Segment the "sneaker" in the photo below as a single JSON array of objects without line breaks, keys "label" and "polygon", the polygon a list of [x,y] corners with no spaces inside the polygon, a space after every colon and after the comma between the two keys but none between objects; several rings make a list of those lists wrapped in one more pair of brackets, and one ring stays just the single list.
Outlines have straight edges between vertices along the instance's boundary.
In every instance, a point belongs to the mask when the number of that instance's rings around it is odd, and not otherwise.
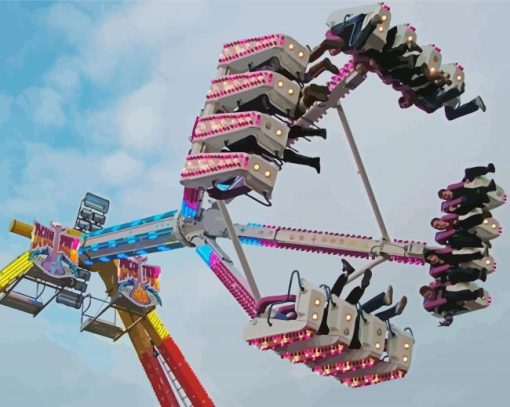
[{"label": "sneaker", "polygon": [[320,174],[321,170],[320,159],[320,157],[315,157],[311,159],[311,166],[315,169],[318,174]]},{"label": "sneaker", "polygon": [[325,58],[323,61],[324,67],[326,70],[336,75],[338,75],[340,71],[339,71],[338,67],[333,64],[329,58]]},{"label": "sneaker", "polygon": [[483,298],[485,293],[484,292],[483,288],[479,288],[477,291],[476,289],[477,297],[482,298]]},{"label": "sneaker", "polygon": [[386,292],[385,293],[383,301],[385,305],[391,305],[393,297],[393,287],[390,285],[389,285]]},{"label": "sneaker", "polygon": [[493,163],[489,163],[487,166],[487,171],[493,173],[495,173],[495,165]]},{"label": "sneaker", "polygon": [[484,112],[486,111],[486,107],[481,97],[479,96],[475,98],[475,104]]},{"label": "sneaker", "polygon": [[364,289],[368,287],[369,286],[372,275],[372,273],[370,269],[367,269],[364,273],[361,283],[361,288]]},{"label": "sneaker", "polygon": [[488,186],[490,192],[491,191],[495,191],[497,188],[494,180],[491,180],[491,181]]},{"label": "sneaker", "polygon": [[343,271],[347,272],[348,275],[352,274],[355,270],[355,269],[347,260],[343,259],[341,259],[342,265],[343,265],[342,270]]},{"label": "sneaker", "polygon": [[485,282],[487,278],[487,269],[482,269],[480,272],[480,277],[479,277],[482,282]]},{"label": "sneaker", "polygon": [[324,101],[323,102],[328,100],[329,93],[330,93],[327,87],[315,84],[311,84],[303,89],[303,95],[304,99],[311,99],[320,101]]},{"label": "sneaker", "polygon": [[407,297],[405,296],[403,296],[400,300],[396,306],[395,314],[398,315],[402,314],[407,304]]}]

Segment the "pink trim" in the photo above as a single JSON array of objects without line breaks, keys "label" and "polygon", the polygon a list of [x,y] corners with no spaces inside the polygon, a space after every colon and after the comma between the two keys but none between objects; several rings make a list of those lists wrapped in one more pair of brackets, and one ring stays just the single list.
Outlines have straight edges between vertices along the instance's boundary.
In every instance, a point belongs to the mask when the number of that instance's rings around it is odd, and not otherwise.
[{"label": "pink trim", "polygon": [[[192,141],[214,137],[220,134],[229,133],[244,128],[256,126],[260,126],[261,122],[261,113],[253,111],[255,112],[234,113],[211,115],[197,118],[192,135]],[[202,131],[197,130],[199,124],[203,124],[207,126],[207,130],[200,132]],[[212,129],[214,123],[216,123],[218,128]]]},{"label": "pink trim", "polygon": [[[225,44],[223,47],[223,56],[219,58],[219,63],[231,62],[262,51],[269,48],[278,47],[282,47],[285,42],[285,37],[281,34],[274,34],[253,38],[245,39]],[[235,49],[236,46],[244,48],[240,52]]]},{"label": "pink trim", "polygon": [[211,270],[212,270],[235,299],[252,319],[256,315],[255,308],[255,300],[251,293],[247,290],[242,282],[233,274],[229,268],[225,266],[217,254],[213,252],[210,257],[209,262]]}]

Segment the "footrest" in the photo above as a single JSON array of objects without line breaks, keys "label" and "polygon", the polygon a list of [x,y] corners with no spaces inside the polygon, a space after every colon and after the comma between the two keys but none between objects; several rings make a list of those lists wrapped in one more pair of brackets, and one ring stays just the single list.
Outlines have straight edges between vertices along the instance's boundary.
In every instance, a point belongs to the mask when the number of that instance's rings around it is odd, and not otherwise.
[{"label": "footrest", "polygon": [[119,337],[124,333],[123,329],[109,322],[99,319],[88,318],[81,326],[81,330],[90,332],[99,335],[112,339],[115,339]]},{"label": "footrest", "polygon": [[32,297],[13,291],[8,294],[2,299],[1,304],[14,309],[28,313],[34,316],[38,314],[44,307],[43,303],[37,300]]}]

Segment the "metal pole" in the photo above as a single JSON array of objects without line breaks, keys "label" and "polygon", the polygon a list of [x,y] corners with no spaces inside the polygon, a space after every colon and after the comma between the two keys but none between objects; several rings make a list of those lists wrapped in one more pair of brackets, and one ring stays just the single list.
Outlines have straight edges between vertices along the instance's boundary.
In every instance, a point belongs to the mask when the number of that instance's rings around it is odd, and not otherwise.
[{"label": "metal pole", "polygon": [[235,231],[230,215],[224,202],[220,200],[216,202],[221,212],[223,217],[231,240],[233,244],[250,287],[253,295],[256,300],[260,299],[261,296],[245,255],[243,250],[239,239]]},{"label": "metal pole", "polygon": [[375,216],[381,232],[383,239],[389,242],[391,240],[389,236],[377,202],[369,180],[356,144],[341,103],[338,100],[336,108],[343,126],[344,130],[358,169],[358,173],[360,174]]},{"label": "metal pole", "polygon": [[384,256],[379,256],[374,259],[374,260],[363,267],[359,269],[354,272],[349,276],[347,281],[348,283],[354,280],[363,275],[366,270],[374,267],[386,261],[387,260]]}]

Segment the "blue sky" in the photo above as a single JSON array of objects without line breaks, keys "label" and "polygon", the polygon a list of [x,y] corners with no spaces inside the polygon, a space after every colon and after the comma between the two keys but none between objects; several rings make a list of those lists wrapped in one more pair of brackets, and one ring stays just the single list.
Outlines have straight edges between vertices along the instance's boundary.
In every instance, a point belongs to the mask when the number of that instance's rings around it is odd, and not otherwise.
[{"label": "blue sky", "polygon": [[[6,233],[10,219],[73,222],[80,200],[88,190],[111,199],[108,225],[179,208],[182,190],[178,182],[194,118],[200,112],[223,42],[281,31],[312,47],[322,39],[328,13],[356,3],[313,1],[271,2],[87,2],[0,2],[0,266],[27,248],[28,240]],[[396,297],[405,293],[410,299],[408,308],[397,324],[413,327],[417,340],[412,369],[404,380],[355,391],[280,360],[275,354],[258,352],[242,342],[242,331],[248,320],[192,249],[151,256],[151,261],[163,267],[161,316],[218,406],[298,405],[311,406],[327,403],[401,405],[404,399],[412,406],[497,404],[506,394],[508,355],[504,353],[510,332],[507,272],[510,249],[506,234],[493,244],[499,269],[485,285],[494,297],[494,306],[489,310],[458,318],[450,329],[442,329],[422,310],[416,289],[428,280],[426,268],[385,265],[377,267],[369,296],[393,283]],[[399,110],[396,93],[373,77],[343,102],[392,237],[430,242],[434,238],[428,220],[438,214],[437,189],[460,178],[463,167],[494,161],[497,168],[496,182],[510,186],[507,96],[510,92],[507,77],[508,57],[501,49],[510,5],[506,2],[447,2],[391,2],[394,23],[410,22],[417,27],[419,44],[435,43],[442,48],[444,61],[459,62],[466,67],[466,100],[481,94],[489,109],[480,113],[449,123],[440,112],[430,116],[416,109]],[[35,319],[0,306],[0,392],[3,405],[102,406],[125,403],[130,406],[157,405],[152,392],[127,338],[114,344],[79,330],[79,313],[54,304]],[[379,234],[336,117],[331,112],[323,121],[329,140],[303,144],[301,152],[323,157],[321,176],[308,169],[287,165],[280,175],[270,210],[242,200],[232,203],[234,221],[269,223],[375,236]],[[331,284],[339,270],[339,258],[249,248],[247,253],[264,295],[284,291],[290,271],[296,267],[311,281]],[[495,213],[505,229],[509,218],[506,206]],[[96,295],[104,293],[98,283],[91,284]],[[342,66],[347,58],[340,56],[334,61]]]}]

